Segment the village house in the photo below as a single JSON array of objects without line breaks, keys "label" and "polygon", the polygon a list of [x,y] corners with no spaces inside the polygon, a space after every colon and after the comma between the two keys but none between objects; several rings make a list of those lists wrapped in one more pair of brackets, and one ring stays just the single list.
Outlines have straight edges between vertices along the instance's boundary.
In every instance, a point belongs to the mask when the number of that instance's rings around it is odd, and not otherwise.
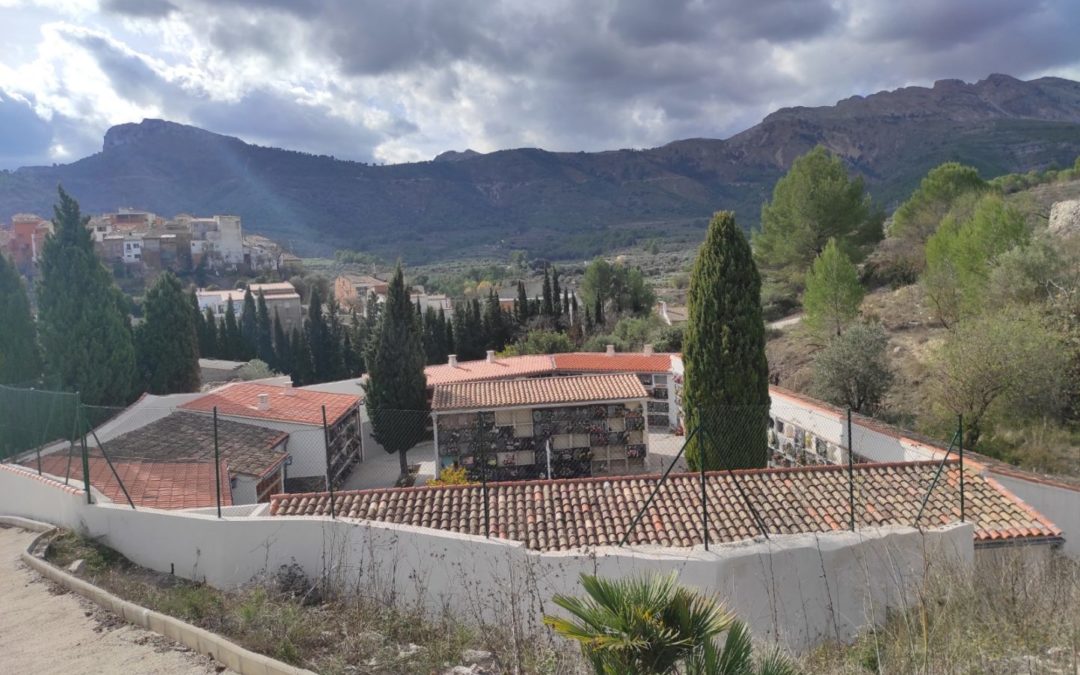
[{"label": "village house", "polygon": [[10,226],[7,230],[6,249],[9,257],[19,272],[25,276],[32,276],[42,252],[46,237],[53,232],[53,226],[51,222],[36,215],[23,213],[12,216]]},{"label": "village house", "polygon": [[325,489],[328,480],[336,486],[342,483],[362,457],[360,410],[361,396],[328,393],[250,382],[241,382],[224,386],[181,405],[179,409],[209,415],[217,408],[219,418],[281,431],[288,434],[288,452],[290,459],[286,469],[285,490]]},{"label": "village house", "polygon": [[[266,302],[268,312],[272,321],[275,315],[280,318],[283,327],[288,335],[293,329],[302,327],[302,310],[300,297],[294,286],[288,282],[278,282],[261,284],[249,284],[248,288],[256,298],[261,294]],[[229,300],[233,301],[234,311],[238,320],[243,315],[244,290],[213,290],[199,289],[196,294],[200,312],[210,308],[219,322],[224,320]]]}]

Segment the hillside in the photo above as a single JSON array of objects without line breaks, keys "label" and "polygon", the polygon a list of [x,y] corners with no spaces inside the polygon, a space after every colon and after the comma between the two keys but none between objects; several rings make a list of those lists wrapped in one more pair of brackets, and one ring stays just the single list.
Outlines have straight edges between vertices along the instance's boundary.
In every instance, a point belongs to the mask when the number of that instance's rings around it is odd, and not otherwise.
[{"label": "hillside", "polygon": [[883,204],[894,206],[930,167],[951,159],[973,164],[987,176],[1071,163],[1080,152],[1080,83],[1051,77],[1026,82],[997,74],[974,84],[951,81],[846,99],[831,107],[780,109],[755,126],[726,140],[690,139],[647,150],[567,153],[515,148],[481,155],[472,151],[444,153],[431,162],[376,166],[249,144],[200,129],[159,120],[116,126],[107,132],[101,152],[67,165],[25,168],[0,174],[0,219],[24,211],[48,214],[60,182],[92,213],[129,205],[169,215],[179,212],[240,214],[250,229],[276,238],[302,254],[321,254],[340,247],[373,251],[391,259],[401,256],[410,262],[466,256],[500,255],[517,247],[555,258],[582,258],[653,236],[696,242],[709,214],[720,208],[734,209],[745,226],[756,224],[761,204],[793,159],[820,142],[845,158]]}]

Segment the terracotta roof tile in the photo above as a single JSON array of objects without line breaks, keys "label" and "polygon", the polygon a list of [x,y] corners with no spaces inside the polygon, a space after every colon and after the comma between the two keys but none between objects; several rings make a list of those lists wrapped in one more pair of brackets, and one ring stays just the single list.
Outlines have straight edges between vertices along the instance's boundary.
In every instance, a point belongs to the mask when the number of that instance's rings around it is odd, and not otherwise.
[{"label": "terracotta roof tile", "polygon": [[605,353],[580,352],[572,353],[556,354],[552,356],[557,370],[563,372],[600,372],[611,373],[615,372],[628,373],[666,373],[671,371],[671,356],[666,353],[653,354],[637,353],[617,353],[610,355]]},{"label": "terracotta roof tile", "polygon": [[[114,459],[112,463],[116,476],[102,455],[92,454],[88,459],[91,485],[115,503],[127,505],[127,500],[121,487],[122,482],[136,507],[164,509],[182,509],[207,507],[216,505],[214,462],[179,462]],[[58,454],[42,457],[42,472],[58,477],[69,476],[69,484],[78,486],[83,484],[82,462],[78,454],[72,457],[70,463],[67,454]],[[222,506],[231,505],[232,500],[227,463],[221,465]],[[36,458],[23,462],[24,466],[37,470]]]},{"label": "terracotta roof tile", "polygon": [[[154,461],[214,461],[214,427],[211,419],[199,413],[177,411],[163,418],[103,443],[111,459],[142,459]],[[281,444],[289,437],[286,432],[219,418],[217,433],[220,458],[228,464],[232,472],[261,477],[276,469],[288,457]]]},{"label": "terracotta roof tile", "polygon": [[536,405],[546,405],[646,398],[647,393],[637,377],[631,374],[591,375],[510,380],[495,380],[438,385],[434,389],[432,410],[438,412],[458,410]]},{"label": "terracotta roof tile", "polygon": [[[253,383],[237,383],[222,387],[199,398],[182,405],[182,409],[201,412],[211,412],[216,405],[221,415],[290,422],[312,425],[322,425],[321,406],[326,406],[328,424],[334,424],[360,403],[361,397],[355,395],[327,393],[312,390]],[[267,394],[269,398],[269,409],[260,411],[258,398],[260,394]]]},{"label": "terracotta roof tile", "polygon": [[[656,476],[489,483],[491,536],[520,541],[535,550],[561,550],[588,546],[617,545],[658,480]],[[732,481],[737,480],[759,512],[770,534],[829,532],[848,528],[847,467],[821,467],[755,470],[707,474],[710,542],[732,542],[758,536],[758,529]],[[412,525],[478,535],[484,535],[483,491],[480,485],[431,487],[335,492],[336,513],[341,517]],[[855,466],[857,526],[911,525],[939,463],[915,462],[892,464],[865,464]],[[976,541],[1061,538],[1061,530],[999,485],[970,472],[965,477],[966,517],[974,523]],[[628,541],[632,544],[687,547],[701,544],[700,519],[700,479],[698,474],[671,475]],[[329,515],[329,496],[325,493],[274,495],[270,511],[274,516]],[[959,517],[956,489],[940,483],[932,494],[920,524],[927,526],[955,522]],[[949,463],[945,471],[947,479],[958,479],[958,466]]]},{"label": "terracotta roof tile", "polygon": [[460,362],[456,365],[442,364],[425,367],[428,386],[447,383],[523,377],[542,374],[551,374],[554,369],[551,355],[529,355],[524,356],[497,358],[493,361],[479,360]]}]

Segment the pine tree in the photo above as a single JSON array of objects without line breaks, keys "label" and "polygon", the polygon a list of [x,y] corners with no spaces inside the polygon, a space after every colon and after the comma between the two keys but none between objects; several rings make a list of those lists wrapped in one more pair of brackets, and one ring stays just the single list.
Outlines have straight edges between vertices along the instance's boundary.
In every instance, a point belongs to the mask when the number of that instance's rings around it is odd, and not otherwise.
[{"label": "pine tree", "polygon": [[399,264],[389,285],[383,320],[366,356],[369,367],[369,378],[365,386],[367,408],[376,441],[389,453],[398,453],[401,475],[405,476],[408,471],[407,451],[422,439],[426,431],[427,412],[426,379],[424,372],[424,356],[420,327],[411,308],[404,284],[402,268]]},{"label": "pine tree", "polygon": [[256,337],[255,341],[257,358],[268,364],[273,370],[278,370],[273,341],[273,330],[266,302],[263,293],[259,292],[256,307]]},{"label": "pine tree", "polygon": [[30,384],[41,375],[41,359],[37,341],[36,328],[30,310],[30,306],[26,290],[22,280],[15,268],[4,255],[0,254],[0,324],[0,384]]},{"label": "pine tree", "polygon": [[89,218],[82,216],[78,203],[60,188],[58,205],[54,207],[54,233],[46,239],[40,261],[41,279],[38,295],[40,341],[44,352],[46,374],[60,387],[81,392],[82,402],[98,405],[124,405],[131,399],[136,371],[135,351],[128,311],[128,302],[94,252],[90,232],[86,226]]},{"label": "pine tree", "polygon": [[803,303],[805,313],[804,322],[808,329],[820,336],[840,336],[845,328],[858,314],[864,291],[859,281],[856,267],[838,246],[835,239],[830,239],[823,251],[814,262],[807,275]]},{"label": "pine tree", "polygon": [[546,317],[554,317],[555,313],[553,299],[553,291],[549,271],[545,267],[542,289],[541,314]]},{"label": "pine tree", "polygon": [[231,360],[242,361],[248,360],[246,345],[237,322],[234,304],[231,297],[227,301],[225,317],[219,339],[222,346],[222,358]]},{"label": "pine tree", "polygon": [[273,330],[274,334],[274,348],[276,369],[280,372],[286,374],[291,374],[293,370],[291,351],[291,346],[288,337],[285,332],[278,313],[276,309],[275,310]]},{"label": "pine tree", "polygon": [[245,346],[244,352],[250,358],[258,355],[258,318],[255,300],[250,288],[246,288],[243,298],[242,312],[240,318],[240,325],[241,333]]},{"label": "pine tree", "polygon": [[205,358],[223,358],[218,336],[218,323],[211,307],[207,307],[202,322],[204,332],[204,336],[203,340],[200,344],[200,354]]},{"label": "pine tree", "polygon": [[769,403],[768,372],[760,297],[761,281],[747,241],[731,212],[721,211],[714,216],[694,266],[688,293],[689,320],[686,328],[683,347],[685,370],[684,394],[687,432],[696,434],[687,447],[687,460],[693,469],[761,468],[767,465],[768,454],[766,428]]},{"label": "pine tree", "polygon": [[154,286],[147,292],[144,304],[144,320],[135,332],[135,340],[139,370],[144,389],[153,394],[167,394],[197,391],[200,383],[198,340],[194,318],[199,315],[191,306],[189,298],[185,296],[179,279],[169,271],[160,276]]},{"label": "pine tree", "polygon": [[290,374],[294,386],[301,386],[313,383],[313,365],[311,352],[306,332],[299,328],[294,328],[290,344],[290,352],[292,367]]}]

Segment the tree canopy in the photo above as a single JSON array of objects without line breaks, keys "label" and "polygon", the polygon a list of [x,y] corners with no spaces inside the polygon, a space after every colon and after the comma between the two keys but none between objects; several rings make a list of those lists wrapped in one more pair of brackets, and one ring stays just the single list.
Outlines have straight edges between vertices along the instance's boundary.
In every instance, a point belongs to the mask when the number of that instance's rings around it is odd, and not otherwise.
[{"label": "tree canopy", "polygon": [[147,293],[144,304],[144,319],[135,332],[138,365],[144,388],[152,394],[165,394],[197,391],[200,383],[198,338],[196,332],[197,310],[192,308],[189,296],[185,295],[179,279],[169,271],[161,276]]},{"label": "tree canopy", "polygon": [[693,268],[688,295],[689,318],[683,341],[683,358],[685,365],[684,395],[688,434],[701,427],[687,449],[687,460],[694,469],[703,465],[708,469],[765,467],[768,459],[766,428],[769,399],[764,327],[760,302],[761,281],[747,241],[732,213],[721,211],[714,216]]},{"label": "tree canopy", "polygon": [[825,248],[814,262],[806,278],[806,287],[803,298],[805,316],[804,321],[808,329],[820,335],[840,336],[843,330],[858,314],[864,291],[859,281],[856,267],[841,250],[834,239],[830,239]]},{"label": "tree canopy", "polygon": [[804,276],[815,258],[821,253],[829,239],[835,239],[840,249],[852,260],[860,260],[867,246],[881,240],[884,216],[880,210],[874,207],[860,177],[852,178],[842,160],[820,145],[794,161],[788,172],[775,185],[771,200],[762,206],[761,228],[753,237],[754,258],[761,270],[794,290],[801,288]]},{"label": "tree canopy", "polygon": [[964,194],[986,192],[992,187],[979,176],[976,168],[955,162],[948,162],[933,169],[924,177],[915,191],[894,213],[889,235],[921,242],[926,240],[934,232],[953,206],[954,202]]},{"label": "tree canopy", "polygon": [[859,322],[852,325],[841,335],[833,338],[826,347],[815,356],[813,367],[813,390],[816,395],[833,404],[849,408],[855,412],[872,415],[878,412],[894,378],[886,356],[888,337],[880,324],[868,324]]},{"label": "tree canopy", "polygon": [[0,253],[0,317],[4,317],[0,321],[0,384],[29,384],[36,380],[41,373],[41,359],[37,341],[36,328],[30,310],[30,306],[25,286],[17,271],[4,255]]},{"label": "tree canopy", "polygon": [[46,372],[57,386],[81,392],[83,402],[98,405],[124,405],[134,392],[136,365],[135,351],[128,313],[128,302],[94,252],[90,232],[86,225],[90,217],[82,215],[78,203],[60,187],[58,204],[54,206],[54,233],[46,239],[40,261],[41,279],[38,292],[39,326],[41,343],[46,360]]}]

